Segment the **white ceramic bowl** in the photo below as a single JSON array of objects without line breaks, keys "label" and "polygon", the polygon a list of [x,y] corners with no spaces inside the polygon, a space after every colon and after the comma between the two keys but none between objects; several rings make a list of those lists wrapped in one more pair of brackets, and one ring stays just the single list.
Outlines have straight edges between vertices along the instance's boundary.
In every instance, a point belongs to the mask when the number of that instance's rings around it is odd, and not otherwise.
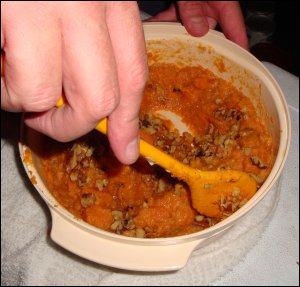
[{"label": "white ceramic bowl", "polygon": [[57,243],[68,250],[80,256],[101,264],[124,269],[143,271],[159,271],[176,270],[182,268],[186,263],[193,250],[202,246],[214,240],[218,240],[218,236],[229,230],[231,226],[235,224],[259,202],[275,184],[282,170],[287,156],[291,134],[290,120],[287,105],[280,87],[265,67],[252,55],[235,44],[229,41],[219,32],[211,31],[204,37],[198,38],[190,36],[180,24],[170,23],[148,23],[144,25],[145,37],[148,43],[148,49],[160,55],[155,61],[174,62],[184,65],[200,65],[208,68],[221,78],[229,80],[247,96],[251,98],[260,115],[266,119],[275,144],[276,160],[270,174],[262,186],[249,202],[232,215],[218,224],[199,232],[188,235],[169,238],[143,239],[126,237],[101,230],[75,217],[63,208],[55,199],[44,185],[37,158],[34,152],[35,148],[40,148],[41,142],[41,135],[23,126],[21,133],[21,140],[19,146],[22,161],[28,175],[32,180],[36,188],[50,208],[52,220],[51,238]]}]

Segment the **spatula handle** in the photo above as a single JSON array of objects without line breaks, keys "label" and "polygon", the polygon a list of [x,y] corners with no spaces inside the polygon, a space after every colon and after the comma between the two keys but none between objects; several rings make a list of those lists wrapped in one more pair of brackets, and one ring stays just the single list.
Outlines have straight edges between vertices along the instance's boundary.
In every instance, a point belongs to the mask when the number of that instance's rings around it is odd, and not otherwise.
[{"label": "spatula handle", "polygon": [[[140,145],[139,143],[140,153],[141,155],[148,160],[157,164],[162,167],[169,172],[174,176],[180,179],[185,180],[186,176],[183,169],[189,168],[181,163],[175,159],[142,139],[140,139]],[[105,134],[107,133],[107,119],[105,118],[96,126],[95,130],[96,129],[102,133]]]},{"label": "spatula handle", "polygon": [[[175,159],[142,139],[140,139],[140,145],[139,143],[140,150],[140,154],[145,158],[150,161],[155,163],[162,167],[166,170],[168,171],[174,176],[180,179],[184,180],[186,177],[183,173],[183,169],[184,169],[188,168]],[[105,118],[94,128],[97,130],[106,135],[107,133],[107,118]],[[64,101],[62,96],[56,106],[58,106],[59,107],[63,105]]]}]

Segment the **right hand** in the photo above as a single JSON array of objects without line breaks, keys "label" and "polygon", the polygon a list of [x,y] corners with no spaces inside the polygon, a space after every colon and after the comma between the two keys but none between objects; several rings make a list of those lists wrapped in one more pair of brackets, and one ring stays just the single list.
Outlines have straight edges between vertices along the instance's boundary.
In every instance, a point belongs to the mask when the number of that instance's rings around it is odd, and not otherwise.
[{"label": "right hand", "polygon": [[[1,1],[1,47],[5,54],[5,79],[1,77],[1,108],[15,112],[26,111],[25,124],[59,141],[69,141],[79,137],[92,130],[103,117],[108,117],[108,135],[111,146],[118,159],[125,164],[131,164],[137,159],[139,138],[138,123],[138,115],[147,76],[147,60],[143,32],[138,8],[135,2],[127,1],[113,2],[87,1],[57,1],[23,2]],[[54,108],[62,93],[62,86],[67,102],[62,108]]]}]

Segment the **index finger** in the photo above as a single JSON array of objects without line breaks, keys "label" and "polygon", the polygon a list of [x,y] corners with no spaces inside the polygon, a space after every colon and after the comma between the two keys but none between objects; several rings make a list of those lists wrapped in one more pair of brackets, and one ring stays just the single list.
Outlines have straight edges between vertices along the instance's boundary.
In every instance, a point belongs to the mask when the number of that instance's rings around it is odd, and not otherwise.
[{"label": "index finger", "polygon": [[243,15],[238,1],[211,1],[211,5],[215,6],[218,11],[218,19],[221,26],[224,34],[227,38],[236,43],[242,47],[248,50],[249,49],[247,35]]}]

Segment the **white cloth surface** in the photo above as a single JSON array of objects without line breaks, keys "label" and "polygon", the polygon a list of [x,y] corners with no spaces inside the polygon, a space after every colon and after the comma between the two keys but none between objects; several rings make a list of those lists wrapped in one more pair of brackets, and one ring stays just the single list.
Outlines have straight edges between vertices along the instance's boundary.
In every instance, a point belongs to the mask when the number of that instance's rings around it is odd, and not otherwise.
[{"label": "white cloth surface", "polygon": [[273,189],[254,210],[243,219],[243,224],[235,226],[218,240],[194,252],[184,269],[175,272],[153,273],[132,272],[106,267],[83,259],[69,252],[52,242],[48,235],[51,224],[50,214],[45,203],[31,184],[26,175],[19,158],[17,144],[19,120],[16,116],[6,113],[1,113],[1,189],[1,285],[15,285],[78,286],[82,285],[115,286],[120,285],[137,286],[141,285],[150,286],[176,285],[180,286],[213,285],[281,285],[292,286],[299,285],[299,231],[299,88],[299,79],[271,64],[265,64],[278,81],[285,94],[289,107],[292,123],[292,141],[288,158],[277,187]]}]

